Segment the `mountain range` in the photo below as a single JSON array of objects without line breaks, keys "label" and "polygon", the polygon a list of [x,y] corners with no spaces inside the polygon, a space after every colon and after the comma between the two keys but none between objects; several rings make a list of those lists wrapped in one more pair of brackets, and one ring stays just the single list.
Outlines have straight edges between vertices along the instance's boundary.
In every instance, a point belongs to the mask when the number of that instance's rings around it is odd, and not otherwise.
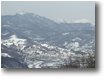
[{"label": "mountain range", "polygon": [[88,66],[87,61],[84,60],[83,63],[87,62],[86,63],[86,65],[75,64],[77,60],[81,61],[82,53],[86,60],[90,53],[90,55],[95,56],[95,26],[90,23],[58,23],[54,21],[42,16],[36,15],[32,13],[18,14],[18,13],[14,15],[9,15],[1,16],[1,43],[2,61],[2,67],[5,68],[9,68],[13,67],[20,68],[58,68],[71,64],[71,67],[83,67]]}]

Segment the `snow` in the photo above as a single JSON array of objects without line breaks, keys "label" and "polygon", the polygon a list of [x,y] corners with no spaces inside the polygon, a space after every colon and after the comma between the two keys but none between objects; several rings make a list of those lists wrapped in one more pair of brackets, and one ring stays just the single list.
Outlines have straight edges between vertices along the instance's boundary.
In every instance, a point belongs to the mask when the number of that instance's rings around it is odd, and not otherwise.
[{"label": "snow", "polygon": [[6,57],[12,57],[8,54],[6,53],[1,53],[1,56]]},{"label": "snow", "polygon": [[19,12],[16,14],[22,15],[26,14],[26,12],[22,11],[23,12]]},{"label": "snow", "polygon": [[95,25],[95,23],[87,19],[80,19],[73,22],[74,23],[92,23],[90,24]]},{"label": "snow", "polygon": [[79,43],[77,42],[73,43],[76,45],[74,45],[76,48],[79,47]]},{"label": "snow", "polygon": [[33,68],[33,64],[29,64],[28,67],[29,68]]},{"label": "snow", "polygon": [[41,68],[41,66],[40,66],[43,62],[44,61],[39,61],[35,63],[34,62],[35,68]]},{"label": "snow", "polygon": [[83,40],[79,37],[75,37],[77,38],[72,39],[72,41],[79,41]]},{"label": "snow", "polygon": [[90,24],[95,25],[95,23],[87,19],[82,19],[84,18],[80,19],[75,20],[75,21],[63,18],[59,18],[61,19],[54,19],[56,20],[52,19],[57,23],[92,23]]},{"label": "snow", "polygon": [[68,32],[66,33],[62,33],[62,35],[68,35],[70,33]]},{"label": "snow", "polygon": [[52,19],[57,23],[71,23],[71,20],[64,18],[60,18],[56,19]]},{"label": "snow", "polygon": [[55,66],[53,65],[57,63],[54,62],[51,62],[49,63],[45,63],[46,66]]},{"label": "snow", "polygon": [[42,44],[42,46],[47,47],[49,46],[46,44]]},{"label": "snow", "polygon": [[67,45],[68,48],[77,49],[79,46],[79,42],[74,42]]},{"label": "snow", "polygon": [[48,46],[49,50],[50,49],[56,48],[53,46]]},{"label": "snow", "polygon": [[25,43],[26,39],[22,39],[18,38],[17,37],[16,35],[12,35],[9,39],[6,40],[2,40],[2,44],[5,45],[9,46],[15,44],[17,46],[26,44]]},{"label": "snow", "polygon": [[66,46],[68,43],[69,42],[64,41],[66,42],[62,45]]},{"label": "snow", "polygon": [[10,33],[8,32],[4,32],[6,33],[1,33],[1,35],[8,35]]}]

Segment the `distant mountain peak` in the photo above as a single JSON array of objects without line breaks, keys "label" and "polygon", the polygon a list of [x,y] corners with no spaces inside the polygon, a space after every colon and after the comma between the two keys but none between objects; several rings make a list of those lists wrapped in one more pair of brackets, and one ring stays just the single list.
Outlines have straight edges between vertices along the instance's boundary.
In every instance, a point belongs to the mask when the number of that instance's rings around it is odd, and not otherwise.
[{"label": "distant mountain peak", "polygon": [[38,17],[43,17],[39,15],[34,13],[26,12],[19,12],[17,13],[16,14],[16,15],[25,16],[23,15],[27,16]]},{"label": "distant mountain peak", "polygon": [[23,15],[27,13],[28,12],[21,11],[23,12],[18,12],[15,14],[22,15]]},{"label": "distant mountain peak", "polygon": [[89,23],[93,25],[94,25],[96,24],[87,19],[80,19],[73,22],[74,23]]},{"label": "distant mountain peak", "polygon": [[70,20],[59,18],[61,19],[55,19],[54,21],[57,23],[71,23],[71,21]]},{"label": "distant mountain peak", "polygon": [[53,20],[57,23],[69,23],[67,24],[73,23],[77,23],[75,24],[80,23],[84,23],[85,24],[86,23],[94,25],[96,24],[91,21],[87,19],[81,19],[73,21],[72,20],[64,19],[55,19],[57,20]]}]

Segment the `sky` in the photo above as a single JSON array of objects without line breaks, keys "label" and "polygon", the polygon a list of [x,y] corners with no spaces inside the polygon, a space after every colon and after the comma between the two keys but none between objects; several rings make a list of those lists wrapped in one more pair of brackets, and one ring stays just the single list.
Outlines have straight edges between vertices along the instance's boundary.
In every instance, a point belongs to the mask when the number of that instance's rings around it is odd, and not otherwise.
[{"label": "sky", "polygon": [[70,1],[59,1],[61,2],[57,1],[2,1],[1,4],[1,15],[13,15],[17,13],[24,12],[28,12],[43,16],[44,16],[50,19],[57,21],[62,21],[63,19],[67,21],[72,22],[76,21],[76,22],[80,20],[85,21],[87,20],[93,23],[95,23],[95,2],[89,2],[85,1],[87,2],[79,1],[81,2],[75,1],[76,2]]}]

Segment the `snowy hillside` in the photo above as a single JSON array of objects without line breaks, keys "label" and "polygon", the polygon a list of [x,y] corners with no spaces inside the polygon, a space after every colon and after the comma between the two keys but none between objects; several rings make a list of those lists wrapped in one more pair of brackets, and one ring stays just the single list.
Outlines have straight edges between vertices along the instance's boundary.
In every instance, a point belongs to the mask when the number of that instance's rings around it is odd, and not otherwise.
[{"label": "snowy hillside", "polygon": [[[67,23],[69,22],[62,23],[58,23],[45,17],[40,16],[32,13],[18,13],[15,15],[11,15],[1,16],[1,43],[2,63],[2,67],[5,68],[12,68],[10,67],[17,68],[68,68],[66,67],[73,68],[88,68],[95,67],[95,26],[90,23]],[[7,61],[8,59],[8,63]]]}]

